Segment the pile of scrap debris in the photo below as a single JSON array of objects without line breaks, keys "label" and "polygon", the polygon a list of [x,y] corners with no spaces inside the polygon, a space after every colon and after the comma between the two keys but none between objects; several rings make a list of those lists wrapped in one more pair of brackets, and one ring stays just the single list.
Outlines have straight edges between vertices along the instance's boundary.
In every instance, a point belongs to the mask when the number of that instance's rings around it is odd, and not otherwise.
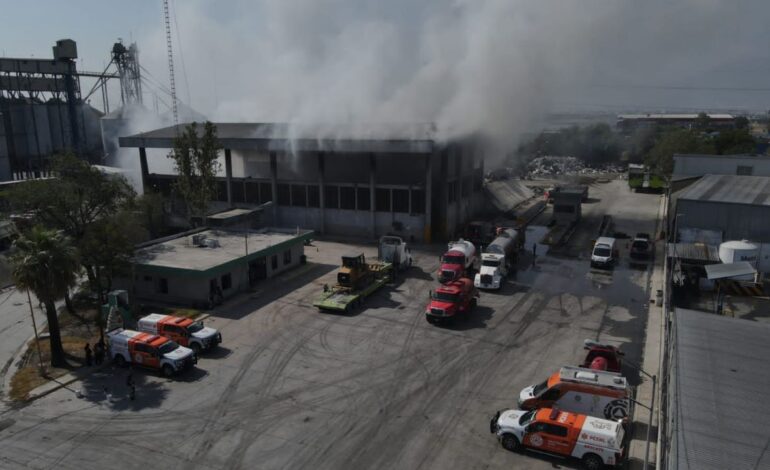
[{"label": "pile of scrap debris", "polygon": [[565,175],[595,175],[607,173],[621,173],[625,171],[622,165],[616,164],[606,164],[599,167],[589,167],[581,160],[575,157],[565,156],[544,156],[535,158],[528,163],[527,170],[528,170],[527,177],[531,179],[536,178],[549,177]]}]

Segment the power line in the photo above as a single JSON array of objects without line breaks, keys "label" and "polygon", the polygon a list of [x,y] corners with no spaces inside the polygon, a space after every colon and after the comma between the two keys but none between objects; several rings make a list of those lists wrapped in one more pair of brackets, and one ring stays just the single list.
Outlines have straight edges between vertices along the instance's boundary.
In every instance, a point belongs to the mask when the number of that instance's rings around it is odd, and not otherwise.
[{"label": "power line", "polygon": [[638,89],[657,89],[666,90],[689,91],[727,91],[750,92],[770,92],[770,88],[760,87],[726,87],[702,86],[680,85],[621,85],[599,84],[594,84],[590,86],[593,88]]}]

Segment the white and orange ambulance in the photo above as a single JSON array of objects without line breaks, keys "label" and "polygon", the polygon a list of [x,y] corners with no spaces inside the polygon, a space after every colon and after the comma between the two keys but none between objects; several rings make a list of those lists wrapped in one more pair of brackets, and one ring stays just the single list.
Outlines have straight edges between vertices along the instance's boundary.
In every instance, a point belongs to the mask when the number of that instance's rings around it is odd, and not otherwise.
[{"label": "white and orange ambulance", "polygon": [[615,466],[620,465],[624,456],[623,441],[625,433],[621,423],[564,411],[554,408],[543,408],[536,410],[527,411],[521,410],[511,410],[497,411],[490,423],[490,430],[498,439],[504,448],[511,451],[517,451],[523,447],[541,452],[580,459],[587,470],[599,470],[606,465]]},{"label": "white and orange ambulance", "polygon": [[215,329],[203,326],[202,321],[195,321],[191,319],[172,315],[151,314],[141,318],[138,322],[138,330],[144,332],[164,336],[176,342],[193,350],[197,355],[203,350],[212,349],[222,342],[222,335]]},{"label": "white and orange ambulance", "polygon": [[139,366],[160,370],[166,376],[170,376],[194,365],[197,360],[192,350],[182,346],[165,337],[137,331],[122,329],[117,329],[108,333],[108,353],[116,365],[123,366],[129,363]]},{"label": "white and orange ambulance", "polygon": [[538,408],[557,407],[563,410],[613,420],[626,418],[629,414],[631,390],[625,377],[618,373],[570,366],[565,366],[541,383],[524,388],[519,395],[518,404],[520,409],[529,410]]}]

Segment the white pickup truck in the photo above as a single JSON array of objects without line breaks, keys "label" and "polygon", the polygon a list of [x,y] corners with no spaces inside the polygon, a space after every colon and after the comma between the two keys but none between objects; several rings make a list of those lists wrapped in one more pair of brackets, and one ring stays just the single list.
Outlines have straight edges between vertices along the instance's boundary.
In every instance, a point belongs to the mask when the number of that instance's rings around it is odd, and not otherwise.
[{"label": "white pickup truck", "polygon": [[615,466],[622,464],[624,452],[623,446],[624,430],[621,423],[563,411],[553,408],[543,408],[529,411],[511,409],[497,412],[490,422],[490,431],[498,438],[505,449],[518,452],[522,447],[541,452],[580,459],[585,470],[599,470],[606,465]]}]

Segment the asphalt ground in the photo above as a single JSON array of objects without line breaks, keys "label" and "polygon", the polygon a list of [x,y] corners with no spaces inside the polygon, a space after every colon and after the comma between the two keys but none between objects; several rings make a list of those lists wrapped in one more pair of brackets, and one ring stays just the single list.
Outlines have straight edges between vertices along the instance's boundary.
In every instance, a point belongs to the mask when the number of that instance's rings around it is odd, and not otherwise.
[{"label": "asphalt ground", "polygon": [[[650,268],[628,266],[626,243],[621,243],[621,263],[613,270],[600,272],[589,269],[590,241],[604,212],[615,216],[617,231],[653,233],[660,196],[630,193],[624,180],[591,186],[591,201],[582,208],[585,218],[566,247],[538,256],[535,266],[528,251],[522,254],[518,271],[499,293],[482,293],[477,310],[464,321],[439,327],[426,323],[423,313],[430,289],[434,287],[441,246],[414,246],[416,267],[370,298],[363,309],[348,315],[320,313],[310,305],[326,283],[333,283],[341,254],[358,248],[373,258],[377,247],[318,241],[306,248],[309,264],[265,284],[261,289],[213,312],[207,323],[223,332],[224,345],[201,359],[194,370],[170,381],[148,371],[134,372],[138,399],[130,401],[125,381],[128,370],[107,368],[21,408],[8,410],[0,414],[0,468],[255,468],[264,469],[415,468],[457,469],[578,467],[578,463],[530,453],[515,454],[505,451],[489,432],[489,419],[496,410],[514,406],[520,389],[544,379],[563,365],[579,364],[583,357],[582,342],[587,338],[621,345],[630,361],[641,362],[647,322]],[[631,384],[640,382],[637,371],[626,369]]]}]

